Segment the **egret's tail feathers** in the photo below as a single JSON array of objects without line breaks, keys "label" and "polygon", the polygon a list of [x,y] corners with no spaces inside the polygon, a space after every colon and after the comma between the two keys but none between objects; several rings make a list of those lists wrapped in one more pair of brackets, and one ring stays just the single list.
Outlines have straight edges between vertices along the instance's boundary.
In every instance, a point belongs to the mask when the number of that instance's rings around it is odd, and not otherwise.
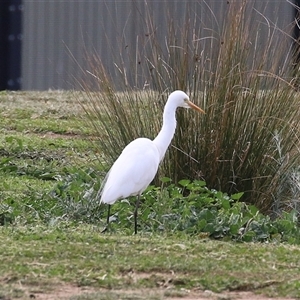
[{"label": "egret's tail feathers", "polygon": [[108,172],[105,177],[101,184],[99,191],[97,193],[96,197],[96,201],[99,201],[99,205],[100,204],[103,202],[101,196],[102,198],[102,193],[108,178],[109,172]]},{"label": "egret's tail feathers", "polygon": [[100,205],[102,202],[101,195],[102,197],[102,190],[101,187],[97,193],[96,197],[96,201],[99,202]]}]

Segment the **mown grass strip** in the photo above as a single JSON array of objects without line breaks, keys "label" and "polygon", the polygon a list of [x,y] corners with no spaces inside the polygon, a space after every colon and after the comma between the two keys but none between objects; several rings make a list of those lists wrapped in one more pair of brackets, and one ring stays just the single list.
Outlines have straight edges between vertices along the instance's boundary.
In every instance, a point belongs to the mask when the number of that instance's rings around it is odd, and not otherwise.
[{"label": "mown grass strip", "polygon": [[24,284],[32,284],[40,280],[47,282],[58,280],[75,284],[106,288],[131,288],[154,287],[169,283],[177,287],[207,289],[217,292],[228,290],[253,290],[266,293],[272,296],[298,296],[300,276],[298,271],[300,267],[299,263],[300,247],[271,244],[250,244],[223,242],[201,239],[197,237],[189,238],[185,236],[136,236],[104,235],[100,233],[98,228],[84,225],[75,227],[62,225],[52,228],[41,226],[31,227],[1,227],[0,234],[2,244],[0,251],[0,267],[4,276],[11,281],[20,281]]}]

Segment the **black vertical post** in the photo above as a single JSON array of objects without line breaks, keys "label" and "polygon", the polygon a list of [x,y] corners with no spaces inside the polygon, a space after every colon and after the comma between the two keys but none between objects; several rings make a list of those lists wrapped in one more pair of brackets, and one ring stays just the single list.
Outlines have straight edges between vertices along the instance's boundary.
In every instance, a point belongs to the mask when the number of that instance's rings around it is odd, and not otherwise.
[{"label": "black vertical post", "polygon": [[1,0],[0,3],[0,90],[19,90],[21,87],[21,52],[22,30],[22,0]]}]

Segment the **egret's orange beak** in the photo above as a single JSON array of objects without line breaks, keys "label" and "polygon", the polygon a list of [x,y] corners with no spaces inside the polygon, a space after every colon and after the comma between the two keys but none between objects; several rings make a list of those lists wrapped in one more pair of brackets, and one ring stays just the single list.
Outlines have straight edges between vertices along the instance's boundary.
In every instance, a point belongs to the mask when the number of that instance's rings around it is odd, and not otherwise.
[{"label": "egret's orange beak", "polygon": [[199,107],[190,101],[188,99],[187,103],[190,107],[198,111],[198,112],[202,112],[201,113],[205,114],[205,111],[203,110]]}]

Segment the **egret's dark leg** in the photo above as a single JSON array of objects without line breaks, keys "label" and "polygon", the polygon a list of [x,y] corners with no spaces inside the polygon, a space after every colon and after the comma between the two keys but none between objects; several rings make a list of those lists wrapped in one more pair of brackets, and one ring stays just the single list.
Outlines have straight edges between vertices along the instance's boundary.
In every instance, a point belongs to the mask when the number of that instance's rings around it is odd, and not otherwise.
[{"label": "egret's dark leg", "polygon": [[108,231],[109,223],[110,213],[110,209],[111,205],[108,205],[108,209],[107,220],[107,224],[105,228],[100,232],[103,233],[107,231]]},{"label": "egret's dark leg", "polygon": [[140,195],[138,195],[137,198],[135,207],[134,216],[134,224],[135,234],[137,234],[137,215],[140,199]]},{"label": "egret's dark leg", "polygon": [[107,220],[107,227],[109,223],[110,214],[110,211],[111,205],[108,205],[108,209]]}]

